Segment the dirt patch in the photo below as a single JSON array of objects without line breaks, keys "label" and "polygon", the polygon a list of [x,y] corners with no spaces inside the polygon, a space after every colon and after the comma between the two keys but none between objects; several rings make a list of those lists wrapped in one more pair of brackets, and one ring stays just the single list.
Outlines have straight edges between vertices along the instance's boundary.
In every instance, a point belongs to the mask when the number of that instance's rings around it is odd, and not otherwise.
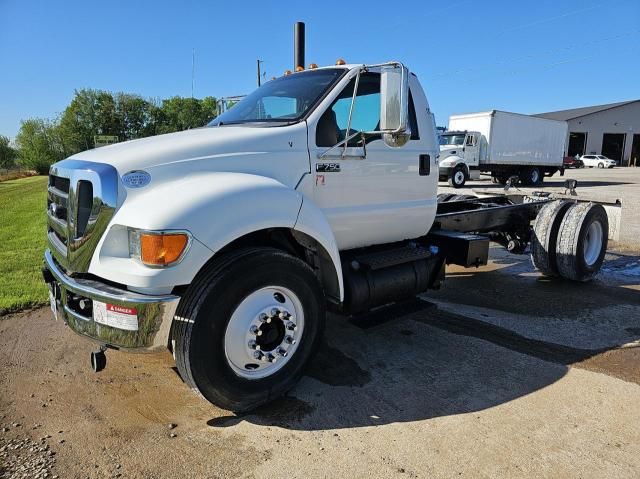
[{"label": "dirt patch", "polygon": [[[188,389],[172,371],[173,361],[169,353],[132,356],[114,351],[108,351],[108,368],[97,375],[89,370],[89,354],[93,345],[68,330],[61,322],[53,321],[47,308],[28,314],[11,317],[0,322],[0,412],[9,420],[28,425],[39,424],[37,429],[25,427],[19,437],[38,444],[38,448],[48,445],[47,454],[55,455],[56,463],[46,470],[61,477],[104,478],[120,477],[137,478],[173,477],[237,477],[245,474],[264,459],[252,445],[246,443],[244,436],[235,432],[217,431],[207,426],[207,420],[229,414],[204,401]],[[27,441],[26,446],[32,460],[39,460],[40,450]],[[20,456],[16,456],[3,467],[11,467]],[[40,446],[41,438],[49,436]]]},{"label": "dirt patch", "polygon": [[14,180],[38,175],[37,171],[29,170],[0,170],[0,182]]},{"label": "dirt patch", "polygon": [[572,366],[609,375],[633,383],[640,384],[640,346],[629,347],[613,350],[602,353],[574,364]]}]

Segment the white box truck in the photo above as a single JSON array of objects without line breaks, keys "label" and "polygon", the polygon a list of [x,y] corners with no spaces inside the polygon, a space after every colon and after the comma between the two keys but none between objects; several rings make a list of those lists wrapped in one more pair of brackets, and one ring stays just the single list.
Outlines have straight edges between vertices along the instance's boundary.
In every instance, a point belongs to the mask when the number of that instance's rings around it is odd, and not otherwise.
[{"label": "white box truck", "polygon": [[563,162],[568,126],[566,122],[539,118],[521,114],[493,110],[491,111],[450,116],[448,130],[440,137],[440,181],[448,181],[454,187],[458,188],[464,185],[467,179],[478,179],[481,172],[490,173],[494,182],[505,183],[510,177],[517,176],[524,185],[536,185],[543,181],[544,176],[551,176],[557,172],[564,173]]}]

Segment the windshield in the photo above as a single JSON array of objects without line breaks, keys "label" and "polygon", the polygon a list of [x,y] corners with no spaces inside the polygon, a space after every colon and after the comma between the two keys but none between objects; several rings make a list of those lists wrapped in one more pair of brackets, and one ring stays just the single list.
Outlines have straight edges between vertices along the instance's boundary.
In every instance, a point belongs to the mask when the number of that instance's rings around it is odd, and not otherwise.
[{"label": "windshield", "polygon": [[442,135],[440,138],[440,145],[453,145],[460,146],[464,145],[465,134],[458,134],[454,135]]},{"label": "windshield", "polygon": [[321,69],[287,75],[268,82],[247,96],[227,111],[210,122],[208,126],[216,126],[247,123],[290,123],[298,120],[307,114],[346,70],[342,69]]}]

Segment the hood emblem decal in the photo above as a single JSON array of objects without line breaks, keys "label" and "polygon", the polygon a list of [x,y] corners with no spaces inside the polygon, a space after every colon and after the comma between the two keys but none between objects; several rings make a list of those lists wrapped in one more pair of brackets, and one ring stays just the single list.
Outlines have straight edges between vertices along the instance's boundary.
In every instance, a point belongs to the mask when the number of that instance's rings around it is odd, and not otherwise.
[{"label": "hood emblem decal", "polygon": [[145,171],[139,170],[134,170],[127,173],[122,176],[122,180],[125,185],[130,188],[141,188],[148,185],[151,180],[151,175]]}]

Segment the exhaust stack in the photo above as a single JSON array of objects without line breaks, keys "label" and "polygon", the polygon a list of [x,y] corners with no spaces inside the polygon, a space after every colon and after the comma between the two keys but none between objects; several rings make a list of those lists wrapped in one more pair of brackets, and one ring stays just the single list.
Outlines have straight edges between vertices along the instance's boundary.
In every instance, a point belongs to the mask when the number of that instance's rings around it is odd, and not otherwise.
[{"label": "exhaust stack", "polygon": [[294,25],[294,61],[293,70],[295,71],[298,66],[304,68],[305,64],[305,22],[296,22]]}]

